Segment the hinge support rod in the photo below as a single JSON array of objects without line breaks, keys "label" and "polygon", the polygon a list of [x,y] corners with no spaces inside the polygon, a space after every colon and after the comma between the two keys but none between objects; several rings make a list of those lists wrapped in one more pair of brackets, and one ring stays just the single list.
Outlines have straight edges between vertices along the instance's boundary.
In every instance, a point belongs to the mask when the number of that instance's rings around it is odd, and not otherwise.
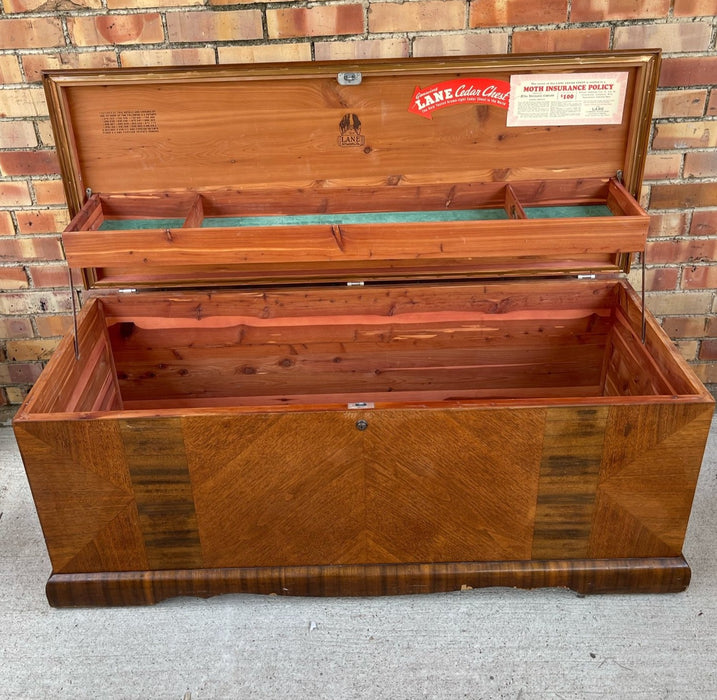
[{"label": "hinge support rod", "polygon": [[646,252],[644,249],[641,253],[641,318],[641,339],[644,346],[646,339],[646,271]]},{"label": "hinge support rod", "polygon": [[75,291],[73,286],[72,271],[68,265],[68,279],[69,291],[71,299],[71,304],[73,320],[73,336],[75,357],[76,361],[80,359],[78,331],[77,306],[76,304]]}]

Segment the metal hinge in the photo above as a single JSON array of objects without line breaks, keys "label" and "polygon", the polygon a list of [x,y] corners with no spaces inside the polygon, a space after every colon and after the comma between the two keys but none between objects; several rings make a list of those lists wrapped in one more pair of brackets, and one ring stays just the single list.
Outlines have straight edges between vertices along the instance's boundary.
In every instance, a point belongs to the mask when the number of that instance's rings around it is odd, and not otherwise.
[{"label": "metal hinge", "polygon": [[338,72],[337,79],[339,84],[348,86],[361,84],[362,80],[362,72]]},{"label": "metal hinge", "polygon": [[362,287],[365,285],[364,281],[350,281],[346,283],[346,286],[353,287]]},{"label": "metal hinge", "polygon": [[588,274],[579,274],[577,275],[577,279],[596,279],[596,275],[594,273],[590,273]]},{"label": "metal hinge", "polygon": [[132,294],[137,292],[137,288],[121,288],[117,290],[118,293],[123,294]]},{"label": "metal hinge", "polygon": [[375,406],[373,402],[350,402],[346,405],[349,410],[364,409],[373,409]]}]

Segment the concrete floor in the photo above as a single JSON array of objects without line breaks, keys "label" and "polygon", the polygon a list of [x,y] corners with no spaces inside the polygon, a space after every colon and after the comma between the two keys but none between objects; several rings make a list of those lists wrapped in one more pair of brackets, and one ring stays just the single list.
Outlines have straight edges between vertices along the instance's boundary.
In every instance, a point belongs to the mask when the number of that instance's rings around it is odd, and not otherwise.
[{"label": "concrete floor", "polygon": [[0,427],[0,698],[167,698],[177,700],[208,698],[391,698],[512,698],[549,700],[555,698],[671,698],[703,700],[717,697],[717,426],[715,422],[706,454],[684,552],[693,569],[692,584],[685,594],[581,597],[563,590],[524,591],[493,589],[434,595],[367,599],[308,599],[250,596],[227,596],[210,600],[176,599],[151,608],[59,610],[48,608],[43,587],[51,569],[11,429]]}]

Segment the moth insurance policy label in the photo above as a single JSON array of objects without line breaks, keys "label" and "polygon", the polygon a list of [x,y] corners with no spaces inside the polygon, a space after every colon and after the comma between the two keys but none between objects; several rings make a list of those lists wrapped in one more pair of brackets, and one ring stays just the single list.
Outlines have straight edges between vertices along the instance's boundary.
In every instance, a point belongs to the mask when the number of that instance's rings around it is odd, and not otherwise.
[{"label": "moth insurance policy label", "polygon": [[507,126],[527,126],[621,124],[628,79],[628,72],[604,72],[598,73],[520,75],[511,75]]}]

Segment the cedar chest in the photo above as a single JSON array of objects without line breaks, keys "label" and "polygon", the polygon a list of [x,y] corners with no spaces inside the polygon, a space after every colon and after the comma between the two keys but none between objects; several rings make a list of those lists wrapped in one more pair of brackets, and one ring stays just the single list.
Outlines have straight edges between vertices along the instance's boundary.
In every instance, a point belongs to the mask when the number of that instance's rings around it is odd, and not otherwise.
[{"label": "cedar chest", "polygon": [[265,65],[47,72],[44,79],[72,222],[62,236],[69,267],[82,271],[85,290],[75,332],[64,339],[15,418],[14,426],[52,563],[47,598],[55,606],[145,604],[173,596],[242,592],[313,595],[363,595],[432,592],[484,586],[566,586],[580,592],[676,592],[688,586],[690,571],[681,551],[714,403],[625,278],[634,253],[644,252],[649,218],[638,202],[660,59],[657,51]]}]

